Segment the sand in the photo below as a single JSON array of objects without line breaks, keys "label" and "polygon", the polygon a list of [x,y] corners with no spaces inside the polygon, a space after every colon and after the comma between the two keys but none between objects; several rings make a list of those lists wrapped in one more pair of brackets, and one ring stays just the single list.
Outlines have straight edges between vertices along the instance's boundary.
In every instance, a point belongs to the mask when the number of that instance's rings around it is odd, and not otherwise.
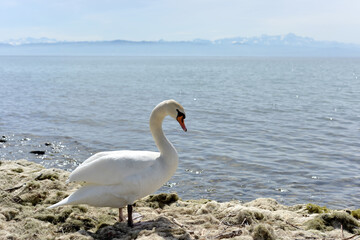
[{"label": "sand", "polygon": [[76,184],[64,184],[69,173],[59,169],[45,169],[41,165],[25,160],[17,161],[0,161],[0,190],[1,194],[0,203],[0,239],[137,239],[261,239],[360,239],[359,221],[360,211],[340,210],[332,210],[314,205],[304,204],[292,206],[281,205],[273,199],[263,198],[246,203],[235,201],[221,203],[207,199],[183,201],[175,194],[161,194],[149,196],[136,202],[134,209],[137,215],[134,228],[129,228],[125,222],[118,223],[118,210],[109,208],[95,208],[84,205],[74,206],[65,206],[50,210],[45,208],[64,198],[80,186]]}]

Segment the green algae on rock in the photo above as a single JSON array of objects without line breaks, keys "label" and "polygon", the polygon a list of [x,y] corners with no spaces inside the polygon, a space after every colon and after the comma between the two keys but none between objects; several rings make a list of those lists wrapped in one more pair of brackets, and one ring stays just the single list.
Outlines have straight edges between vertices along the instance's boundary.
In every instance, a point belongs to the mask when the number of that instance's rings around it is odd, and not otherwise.
[{"label": "green algae on rock", "polygon": [[351,211],[351,214],[354,218],[359,219],[360,219],[360,209],[355,210]]},{"label": "green algae on rock", "polygon": [[308,229],[313,229],[323,231],[330,231],[337,228],[337,229],[341,229],[342,228],[347,231],[351,233],[358,233],[359,231],[359,227],[360,227],[359,223],[354,217],[349,214],[345,212],[334,212],[330,214],[329,213],[323,214],[322,214],[307,222],[306,225]]},{"label": "green algae on rock", "polygon": [[306,209],[310,214],[317,213],[329,213],[329,208],[328,210],[325,206],[323,207],[319,206],[315,204],[310,203],[306,205]]},{"label": "green algae on rock", "polygon": [[179,198],[177,194],[175,193],[168,193],[170,194],[165,193],[161,193],[161,194],[154,195],[150,195],[140,200],[135,203],[136,206],[140,206],[145,207],[145,206],[153,208],[164,208],[165,205],[169,205],[179,200]]}]

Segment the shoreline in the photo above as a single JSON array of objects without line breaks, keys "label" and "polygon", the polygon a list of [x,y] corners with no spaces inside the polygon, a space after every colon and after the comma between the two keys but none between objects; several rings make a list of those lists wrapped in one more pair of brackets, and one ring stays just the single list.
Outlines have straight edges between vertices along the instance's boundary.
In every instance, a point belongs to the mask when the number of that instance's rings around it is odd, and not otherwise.
[{"label": "shoreline", "polygon": [[0,161],[1,200],[0,209],[0,235],[5,239],[131,239],[258,239],[344,239],[360,235],[360,209],[352,211],[348,210],[333,210],[305,203],[292,206],[285,206],[269,198],[261,198],[245,203],[234,201],[220,203],[215,201],[204,199],[182,201],[175,193],[151,195],[136,202],[134,209],[139,217],[135,221],[135,228],[128,228],[126,222],[121,223],[117,222],[118,209],[108,208],[97,208],[84,205],[59,207],[55,209],[45,209],[50,205],[64,198],[77,188],[78,184],[64,184],[70,172],[59,169],[47,169],[36,163],[24,160]]}]

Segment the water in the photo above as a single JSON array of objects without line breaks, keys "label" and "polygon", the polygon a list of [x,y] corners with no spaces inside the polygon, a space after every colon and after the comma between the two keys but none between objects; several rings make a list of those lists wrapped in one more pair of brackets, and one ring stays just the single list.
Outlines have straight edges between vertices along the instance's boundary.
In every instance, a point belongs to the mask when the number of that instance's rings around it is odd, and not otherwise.
[{"label": "water", "polygon": [[[47,166],[71,170],[92,154],[99,151],[128,149],[156,151],[148,126],[149,115],[154,106],[162,100],[174,98],[184,106],[187,114],[186,123],[189,132],[184,133],[178,123],[169,118],[164,121],[164,131],[178,150],[180,158],[179,167],[175,175],[160,191],[165,192],[176,192],[184,199],[208,198],[220,201],[237,200],[248,201],[261,197],[271,197],[285,204],[307,203],[312,202],[334,208],[360,208],[360,59],[288,58],[152,57],[4,57],[0,58],[0,133],[7,141],[0,144],[0,159],[16,159],[25,158]],[[45,150],[45,155],[29,154],[34,150]]]}]

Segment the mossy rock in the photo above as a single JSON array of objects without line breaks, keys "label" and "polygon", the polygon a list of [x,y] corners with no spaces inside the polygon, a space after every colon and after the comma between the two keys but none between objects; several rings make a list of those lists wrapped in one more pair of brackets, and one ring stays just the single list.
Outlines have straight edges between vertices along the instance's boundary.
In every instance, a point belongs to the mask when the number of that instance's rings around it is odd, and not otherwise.
[{"label": "mossy rock", "polygon": [[71,207],[74,209],[78,209],[81,213],[85,213],[88,212],[88,208],[84,206],[80,205],[75,205]]},{"label": "mossy rock", "polygon": [[169,205],[179,200],[179,198],[177,194],[175,193],[166,194],[168,193],[162,193],[160,194],[154,195],[150,195],[146,198],[137,202],[136,201],[136,206],[145,206],[153,208],[163,208],[167,205]]},{"label": "mossy rock", "polygon": [[357,220],[352,216],[345,212],[335,212],[331,214],[322,214],[304,224],[307,226],[307,229],[313,229],[323,231],[330,231],[336,228],[340,229],[341,227],[345,230],[351,233],[355,233],[359,231],[359,224]]},{"label": "mossy rock", "polygon": [[115,224],[116,225],[108,226],[104,226],[98,229],[94,235],[94,238],[97,239],[121,239],[128,240],[135,239],[137,238],[140,231],[140,230],[131,232],[126,225],[127,224],[122,224],[123,227],[119,227],[119,225]]},{"label": "mossy rock", "polygon": [[10,209],[6,209],[6,210],[1,212],[2,215],[3,213],[4,217],[5,215],[6,221],[10,221],[14,219],[20,212],[16,209],[12,208],[8,208]]},{"label": "mossy rock", "polygon": [[102,228],[109,226],[110,226],[112,225],[107,223],[101,222],[103,223],[98,224],[97,229],[97,231],[101,229]]},{"label": "mossy rock", "polygon": [[40,214],[33,217],[39,220],[49,222],[56,225],[56,224],[60,223],[64,223],[73,211],[70,209],[66,209],[68,210],[63,210],[59,215],[49,214]]},{"label": "mossy rock", "polygon": [[209,199],[195,199],[193,200],[186,200],[186,202],[198,204],[208,204],[206,203],[213,201]]},{"label": "mossy rock", "polygon": [[14,169],[10,170],[17,173],[21,173],[25,171],[21,168],[16,168]]},{"label": "mossy rock", "polygon": [[40,220],[40,221],[49,222],[53,224],[56,224],[57,220],[56,221],[56,216],[49,214],[40,214],[42,215],[38,215],[34,216],[34,218]]},{"label": "mossy rock", "polygon": [[78,216],[70,216],[70,217],[66,219],[65,223],[61,224],[60,230],[64,232],[76,232],[80,230],[81,229],[88,230],[96,227],[96,224],[94,220],[89,218]]},{"label": "mossy rock", "polygon": [[252,236],[254,240],[275,240],[276,238],[274,232],[274,231],[270,225],[266,224],[258,224],[252,231]]},{"label": "mossy rock", "polygon": [[359,220],[360,220],[360,209],[355,210],[351,211],[351,215],[355,218]]},{"label": "mossy rock", "polygon": [[51,205],[57,203],[67,197],[69,194],[65,192],[61,191],[57,191],[54,193],[55,192],[50,192],[49,196],[47,198],[44,202],[45,204],[49,204]]},{"label": "mossy rock", "polygon": [[72,232],[76,232],[80,230],[83,226],[83,223],[79,220],[74,220],[74,219],[72,220],[67,222],[61,225],[60,231],[58,232],[63,232],[67,233]]},{"label": "mossy rock", "polygon": [[306,229],[310,229],[317,230],[324,232],[325,231],[330,231],[334,228],[328,225],[327,225],[321,217],[317,217],[313,219],[308,221],[305,223],[306,227]]},{"label": "mossy rock", "polygon": [[218,212],[219,205],[218,203],[214,201],[211,201],[207,203],[202,205],[196,212],[196,214],[206,214],[210,213],[214,214],[219,215]]},{"label": "mossy rock", "polygon": [[27,218],[25,223],[24,225],[24,229],[27,230],[31,230],[31,231],[35,229],[41,229],[41,224],[42,226],[43,222],[36,219],[31,218]]},{"label": "mossy rock", "polygon": [[324,206],[322,207],[315,204],[310,203],[306,205],[306,210],[307,210],[309,214],[318,213],[318,214],[323,213],[328,213],[330,212],[328,208],[325,207],[327,206]]},{"label": "mossy rock", "polygon": [[33,206],[34,206],[40,203],[44,200],[45,200],[47,196],[47,192],[34,192],[32,193],[27,193],[21,196],[21,204],[25,205],[30,204]]},{"label": "mossy rock", "polygon": [[40,181],[47,179],[51,180],[52,181],[59,180],[59,175],[57,173],[53,172],[45,171],[47,172],[44,172],[39,175],[35,178],[35,180]]},{"label": "mossy rock", "polygon": [[230,218],[227,222],[229,224],[233,225],[246,224],[250,225],[254,223],[256,223],[264,219],[265,218],[263,214],[261,212],[257,211],[244,210],[240,210],[236,215]]},{"label": "mossy rock", "polygon": [[32,181],[28,183],[27,183],[25,187],[27,188],[25,189],[31,190],[40,188],[40,184],[36,182]]},{"label": "mossy rock", "polygon": [[86,230],[94,228],[97,226],[97,222],[94,220],[90,218],[81,216],[77,216],[75,220],[80,220],[82,223],[83,228]]}]

